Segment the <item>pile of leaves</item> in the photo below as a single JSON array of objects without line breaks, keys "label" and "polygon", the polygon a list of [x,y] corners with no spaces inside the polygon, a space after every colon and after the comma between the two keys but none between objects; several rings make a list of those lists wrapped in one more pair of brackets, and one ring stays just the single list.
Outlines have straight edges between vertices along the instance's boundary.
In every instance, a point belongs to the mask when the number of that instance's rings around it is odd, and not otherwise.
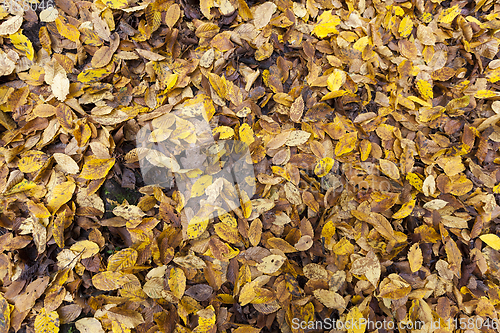
[{"label": "pile of leaves", "polygon": [[[452,323],[475,322],[475,331],[494,332],[490,326],[476,324],[496,320],[500,302],[500,206],[500,58],[500,5],[494,0],[459,1],[389,0],[277,0],[261,2],[238,0],[103,0],[87,1],[55,0],[55,7],[25,10],[11,0],[0,11],[0,332],[57,332],[61,329],[84,332],[304,332],[312,330],[293,323],[326,319],[423,322],[420,332],[433,332],[431,322],[441,322],[440,332],[455,332]],[[186,200],[216,186],[211,176],[181,192],[174,184],[146,184],[141,169],[142,150],[135,144],[138,131],[148,125],[157,129],[150,143],[161,143],[174,155],[182,143],[197,143],[196,125],[175,114],[201,110],[217,142],[233,139],[248,145],[255,176],[255,192],[231,197],[219,182],[214,195],[235,209],[208,220],[187,220],[183,211]],[[172,160],[165,155],[148,161],[172,172]],[[375,330],[363,326],[348,329],[356,333]]]}]

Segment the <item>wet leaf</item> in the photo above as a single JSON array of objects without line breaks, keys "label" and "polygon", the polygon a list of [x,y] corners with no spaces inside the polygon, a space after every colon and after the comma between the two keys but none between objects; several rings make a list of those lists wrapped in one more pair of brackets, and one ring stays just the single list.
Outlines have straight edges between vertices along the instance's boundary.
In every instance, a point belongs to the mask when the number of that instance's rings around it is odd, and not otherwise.
[{"label": "wet leaf", "polygon": [[48,210],[52,213],[55,213],[60,207],[71,199],[76,187],[75,183],[71,181],[67,181],[60,184],[56,185],[52,191],[50,199],[47,205]]}]

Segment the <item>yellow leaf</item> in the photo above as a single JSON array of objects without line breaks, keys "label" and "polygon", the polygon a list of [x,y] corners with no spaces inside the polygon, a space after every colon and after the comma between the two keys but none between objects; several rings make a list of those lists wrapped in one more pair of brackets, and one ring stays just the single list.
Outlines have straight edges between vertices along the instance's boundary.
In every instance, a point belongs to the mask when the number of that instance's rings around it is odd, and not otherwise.
[{"label": "yellow leaf", "polygon": [[347,322],[351,323],[350,327],[347,328],[347,332],[350,333],[364,333],[366,328],[366,322],[364,321],[364,317],[359,308],[355,306],[349,312],[346,317],[346,322]]},{"label": "yellow leaf", "polygon": [[[442,68],[437,70],[432,73],[432,76],[433,80],[442,81],[446,81],[450,79],[455,75],[456,71],[456,70],[449,67],[444,67]],[[469,96],[465,96],[461,98],[469,98]]]},{"label": "yellow leaf", "polygon": [[487,76],[489,82],[494,83],[500,80],[500,69],[498,68],[488,73]]},{"label": "yellow leaf", "polygon": [[429,108],[433,106],[429,103],[415,96],[408,96],[408,99],[419,104],[423,106],[429,107]]},{"label": "yellow leaf", "polygon": [[[248,326],[244,326],[246,327],[240,327],[234,330],[232,333],[257,333],[261,332],[261,329]],[[220,296],[219,294],[218,296]]]},{"label": "yellow leaf", "polygon": [[56,185],[52,191],[49,201],[47,205],[48,210],[52,213],[54,213],[64,204],[70,200],[76,187],[75,183],[71,181],[67,181],[60,184]]},{"label": "yellow leaf", "polygon": [[231,127],[227,126],[218,126],[218,127],[213,129],[213,131],[212,131],[214,136],[217,134],[215,133],[220,133],[219,139],[223,140],[228,139],[234,136],[234,131]]},{"label": "yellow leaf", "polygon": [[238,229],[234,227],[232,227],[224,223],[218,223],[214,225],[214,229],[217,235],[218,236],[223,240],[230,243],[235,244],[241,241],[238,233]]},{"label": "yellow leaf", "polygon": [[491,317],[496,315],[496,310],[494,304],[496,305],[498,301],[491,301],[486,297],[484,296],[483,295],[477,304],[475,311],[478,316],[487,317]]},{"label": "yellow leaf", "polygon": [[38,218],[46,218],[50,217],[50,214],[46,207],[41,203],[36,203],[31,200],[30,200],[26,203],[29,210],[32,215]]},{"label": "yellow leaf", "polygon": [[1,293],[0,294],[0,332],[4,333],[8,333],[8,332],[10,328],[10,323],[11,307],[7,301]]},{"label": "yellow leaf", "polygon": [[[245,21],[247,21],[253,19],[253,15],[251,11],[248,6],[247,2],[244,0],[238,0],[238,3],[239,7],[238,12],[241,18]],[[211,1],[213,4],[213,0]],[[202,1],[202,3],[204,2],[206,1]]]},{"label": "yellow leaf", "polygon": [[132,330],[124,325],[124,324],[117,321],[112,321],[112,332],[115,333],[130,333],[131,331]]},{"label": "yellow leaf", "polygon": [[474,98],[485,99],[499,96],[499,93],[489,90],[479,90],[475,93]]},{"label": "yellow leaf", "polygon": [[315,167],[314,171],[317,176],[319,177],[323,177],[327,175],[330,171],[332,168],[334,164],[334,160],[333,159],[329,157],[325,157],[319,161]]},{"label": "yellow leaf", "polygon": [[36,187],[37,186],[34,182],[24,179],[19,183],[17,184],[12,187],[7,191],[5,191],[5,195],[10,195],[16,193],[24,192]]},{"label": "yellow leaf", "polygon": [[349,256],[350,255],[354,252],[354,245],[348,240],[344,237],[332,247],[332,250],[335,254],[340,255],[345,255]]},{"label": "yellow leaf", "polygon": [[344,90],[337,90],[339,91],[330,92],[325,95],[321,98],[321,102],[322,101],[330,99],[340,97],[345,95],[349,93],[348,92]]},{"label": "yellow leaf", "polygon": [[422,251],[420,248],[418,243],[414,243],[411,247],[408,253],[408,259],[410,266],[411,271],[413,272],[417,272],[421,267],[423,262],[423,258]]},{"label": "yellow leaf", "polygon": [[65,223],[67,222],[66,215],[66,210],[63,210],[61,215],[59,213],[54,221],[53,232],[52,230],[53,237],[56,243],[61,249],[64,248],[64,243],[65,239],[64,237]]},{"label": "yellow leaf", "polygon": [[138,257],[138,253],[135,249],[131,248],[126,248],[114,254],[108,258],[107,271],[118,271],[135,265]]},{"label": "yellow leaf", "polygon": [[415,173],[409,172],[406,176],[406,178],[412,186],[418,190],[418,191],[422,191],[423,185],[423,180]]},{"label": "yellow leaf", "polygon": [[421,239],[422,242],[427,243],[436,243],[441,240],[441,236],[437,233],[433,227],[424,224],[424,225],[421,226],[415,229],[415,233],[420,235]]},{"label": "yellow leaf", "polygon": [[427,12],[426,12],[421,15],[420,20],[424,23],[430,23],[432,21],[433,17],[431,13]]},{"label": "yellow leaf", "polygon": [[255,290],[257,286],[257,281],[252,281],[252,282],[244,284],[239,295],[239,302],[241,306],[243,306],[253,301],[253,300],[257,295],[256,296]]},{"label": "yellow leaf", "polygon": [[37,171],[43,167],[48,158],[46,154],[40,151],[30,151],[23,155],[23,156],[19,161],[18,166],[20,171],[24,173],[29,173]]},{"label": "yellow leaf", "polygon": [[77,80],[82,83],[91,83],[96,82],[101,80],[105,77],[111,73],[107,67],[106,68],[94,69],[88,69],[82,72],[77,76]]},{"label": "yellow leaf", "polygon": [[53,156],[57,163],[61,168],[64,172],[71,174],[75,174],[79,172],[79,168],[78,164],[74,161],[74,159],[69,156],[65,154],[59,153],[54,153]]},{"label": "yellow leaf", "polygon": [[119,216],[129,221],[136,220],[141,220],[142,218],[145,214],[138,206],[132,205],[122,205],[115,207],[113,210],[113,214],[117,216]]},{"label": "yellow leaf", "polygon": [[211,85],[216,92],[221,98],[225,98],[227,93],[227,85],[226,80],[224,76],[218,76],[217,74],[211,73],[210,73],[208,78]]},{"label": "yellow leaf", "polygon": [[224,223],[233,228],[237,228],[237,222],[235,218],[229,213],[225,213],[219,216],[220,221]]},{"label": "yellow leaf", "polygon": [[176,129],[172,132],[171,137],[171,139],[183,139],[187,140],[188,137],[194,133],[195,133],[195,129],[194,124],[184,119],[177,117],[176,120]]},{"label": "yellow leaf", "polygon": [[85,164],[80,175],[81,178],[91,180],[100,179],[106,177],[106,176],[113,166],[115,162],[115,158],[107,159],[99,159],[95,158],[85,163]]},{"label": "yellow leaf", "polygon": [[371,142],[365,139],[360,142],[360,147],[359,147],[361,155],[360,157],[361,161],[366,161],[369,156],[372,147]]},{"label": "yellow leaf", "polygon": [[95,46],[100,46],[103,44],[101,39],[95,31],[91,29],[84,27],[80,27],[79,31],[81,32],[81,39],[83,43],[88,45]]},{"label": "yellow leaf", "polygon": [[486,235],[481,235],[479,238],[489,246],[498,251],[500,251],[500,237],[494,234],[484,234]]},{"label": "yellow leaf", "polygon": [[366,46],[370,44],[370,37],[366,36],[361,38],[360,38],[353,44],[353,48],[361,52],[366,48]]},{"label": "yellow leaf", "polygon": [[336,292],[330,290],[320,289],[316,289],[318,290],[314,290],[314,296],[324,305],[329,308],[336,309],[340,311],[345,310],[345,303],[346,303],[344,299],[341,295]]},{"label": "yellow leaf", "polygon": [[9,35],[9,37],[14,47],[22,52],[24,52],[26,56],[29,60],[33,61],[35,53],[31,42],[26,36],[22,34],[22,29],[19,30],[19,31],[13,34]]},{"label": "yellow leaf", "polygon": [[451,23],[455,18],[455,17],[459,15],[461,11],[461,9],[458,4],[454,6],[442,11],[439,16],[438,18],[438,22],[440,23],[451,24]]},{"label": "yellow leaf", "polygon": [[206,229],[208,225],[209,221],[209,219],[205,219],[203,220],[195,216],[189,222],[187,229],[187,239],[195,239],[202,235],[203,233]]},{"label": "yellow leaf", "polygon": [[413,22],[410,16],[405,16],[401,21],[398,31],[401,37],[404,38],[408,37],[411,33],[413,28]]},{"label": "yellow leaf", "polygon": [[165,92],[167,92],[171,90],[175,85],[177,82],[178,78],[178,74],[171,74],[167,76],[165,82],[166,87]]},{"label": "yellow leaf", "polygon": [[289,181],[291,180],[289,173],[283,168],[279,166],[271,166],[271,169],[273,173],[284,178]]},{"label": "yellow leaf", "polygon": [[402,8],[399,6],[393,6],[394,12],[395,15],[399,16],[403,16],[405,12],[404,12],[403,8]]},{"label": "yellow leaf", "polygon": [[209,332],[214,328],[216,320],[216,316],[212,305],[211,305],[206,308],[201,310],[196,313],[198,316],[198,325],[193,331],[193,333],[202,333]]},{"label": "yellow leaf", "polygon": [[321,234],[321,237],[325,239],[325,247],[330,250],[331,250],[334,242],[333,237],[336,231],[336,228],[332,220],[329,220],[323,227]]},{"label": "yellow leaf", "polygon": [[385,298],[395,300],[400,299],[404,297],[409,294],[412,288],[411,285],[398,275],[393,273],[391,274],[382,281],[379,286],[380,293],[379,296]]},{"label": "yellow leaf", "polygon": [[255,59],[258,61],[263,61],[269,58],[272,54],[274,50],[273,45],[272,43],[265,43],[257,49],[255,53]]},{"label": "yellow leaf", "polygon": [[465,194],[470,191],[471,191],[474,185],[471,180],[467,178],[466,174],[461,173],[461,174],[449,178],[449,182],[446,186],[446,188],[449,188],[449,193],[450,193],[456,196],[460,196]]},{"label": "yellow leaf", "polygon": [[39,313],[36,317],[34,323],[35,333],[59,333],[59,314],[55,311],[47,312],[45,308],[42,308]]},{"label": "yellow leaf", "polygon": [[128,282],[129,282],[129,278],[127,278],[126,274],[119,272],[114,272],[106,271],[97,274],[92,277],[92,283],[94,287],[100,290],[107,291],[115,290],[121,287]]},{"label": "yellow leaf", "polygon": [[76,243],[71,246],[70,250],[76,253],[76,254],[80,254],[81,252],[81,258],[84,259],[89,258],[99,253],[99,246],[95,243],[91,241],[87,240],[83,240]]},{"label": "yellow leaf", "polygon": [[181,299],[184,294],[184,293],[186,286],[186,277],[183,270],[179,268],[175,267],[173,267],[170,271],[169,277],[168,280],[168,284],[173,295],[179,299]]},{"label": "yellow leaf", "polygon": [[325,11],[319,16],[317,25],[313,28],[312,34],[316,34],[315,35],[320,38],[326,38],[330,33],[338,34],[339,33],[335,26],[340,25],[341,19],[337,16],[332,14],[332,10],[328,10],[330,11]]},{"label": "yellow leaf", "polygon": [[239,127],[239,136],[240,140],[247,144],[249,146],[255,141],[254,136],[254,131],[246,122]]},{"label": "yellow leaf", "polygon": [[346,134],[341,137],[335,148],[335,155],[338,156],[348,153],[355,149],[357,138],[357,132],[352,132]]},{"label": "yellow leaf", "polygon": [[75,42],[79,41],[80,35],[80,33],[78,29],[74,26],[68,23],[67,19],[62,16],[58,16],[55,20],[56,28],[60,35],[70,40],[71,41]]},{"label": "yellow leaf", "polygon": [[243,212],[244,218],[248,218],[251,216],[252,212],[252,203],[248,195],[245,191],[241,192],[240,191],[240,196],[239,200],[241,205],[241,208]]},{"label": "yellow leaf", "polygon": [[214,5],[214,0],[204,0],[200,1],[200,9],[202,13],[207,19],[210,19],[214,16],[210,13],[211,11],[211,9]]},{"label": "yellow leaf", "polygon": [[344,71],[340,70],[334,70],[334,71],[328,78],[327,83],[328,87],[332,92],[337,91],[339,90],[342,85],[346,82],[346,74]]},{"label": "yellow leaf", "polygon": [[410,215],[415,207],[416,199],[412,199],[414,200],[411,200],[402,205],[402,206],[392,217],[392,218],[397,219],[401,219],[406,217]]},{"label": "yellow leaf", "polygon": [[128,7],[128,3],[127,0],[105,0],[104,3],[106,5],[113,9],[123,9]]},{"label": "yellow leaf", "polygon": [[212,184],[212,179],[214,178],[210,175],[204,175],[198,179],[193,185],[191,189],[191,198],[198,197],[204,194],[205,194],[205,190],[208,186]]},{"label": "yellow leaf", "polygon": [[418,90],[423,99],[432,99],[433,97],[432,85],[427,81],[423,80],[418,80],[416,84]]},{"label": "yellow leaf", "polygon": [[146,21],[147,25],[150,29],[150,33],[155,31],[159,28],[161,24],[161,20],[162,12],[159,8],[158,2],[154,1],[156,2],[150,2],[147,6],[145,12]]},{"label": "yellow leaf", "polygon": [[285,240],[281,238],[274,237],[270,237],[267,241],[269,245],[273,248],[274,248],[278,249],[284,253],[290,253],[297,252],[297,250]]}]

